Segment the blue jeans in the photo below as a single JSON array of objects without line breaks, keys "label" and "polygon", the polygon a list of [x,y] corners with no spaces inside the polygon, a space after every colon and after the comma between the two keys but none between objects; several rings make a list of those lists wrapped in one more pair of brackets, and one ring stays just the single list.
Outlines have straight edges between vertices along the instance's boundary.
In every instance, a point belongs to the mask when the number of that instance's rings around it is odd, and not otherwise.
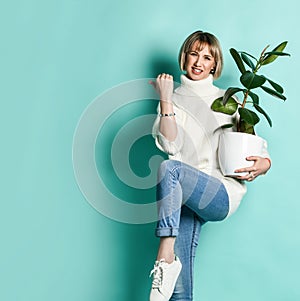
[{"label": "blue jeans", "polygon": [[175,253],[179,258],[182,264],[182,270],[177,281],[174,292],[170,300],[175,301],[183,301],[192,300],[193,296],[193,268],[196,248],[198,244],[199,235],[202,225],[208,221],[221,221],[226,217],[229,211],[229,202],[228,195],[224,186],[220,180],[204,173],[188,165],[176,160],[167,160],[162,162],[158,174],[157,194],[158,208],[158,221],[155,235],[159,237],[165,237],[172,236],[176,237],[175,246]]}]

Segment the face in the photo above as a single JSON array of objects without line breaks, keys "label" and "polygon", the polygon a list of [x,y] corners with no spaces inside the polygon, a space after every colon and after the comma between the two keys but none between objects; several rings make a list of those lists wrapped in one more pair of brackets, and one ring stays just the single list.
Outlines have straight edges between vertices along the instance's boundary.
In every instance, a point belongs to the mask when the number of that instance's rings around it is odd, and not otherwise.
[{"label": "face", "polygon": [[191,50],[187,53],[186,60],[186,66],[185,64],[186,73],[187,77],[192,80],[201,80],[207,78],[214,68],[215,68],[216,64],[214,57],[211,54],[209,50],[209,46],[208,45],[204,45],[204,46],[201,50],[199,47],[199,42],[195,42]]}]

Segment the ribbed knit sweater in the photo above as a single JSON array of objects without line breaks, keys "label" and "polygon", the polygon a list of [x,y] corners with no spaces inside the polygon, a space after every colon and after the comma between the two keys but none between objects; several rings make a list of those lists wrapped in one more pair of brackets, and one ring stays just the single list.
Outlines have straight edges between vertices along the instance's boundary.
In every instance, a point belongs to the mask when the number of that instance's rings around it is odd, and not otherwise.
[{"label": "ribbed knit sweater", "polygon": [[[204,172],[221,180],[227,191],[229,198],[229,212],[227,216],[230,216],[238,207],[242,198],[246,192],[246,186],[243,182],[231,177],[225,177],[221,172],[218,159],[218,148],[219,138],[222,131],[221,126],[229,123],[233,123],[236,116],[232,116],[217,112],[212,111],[211,104],[215,99],[224,95],[225,91],[213,85],[213,77],[211,74],[208,78],[198,81],[189,80],[185,75],[181,75],[181,84],[174,92],[172,98],[177,126],[177,134],[176,139],[172,142],[166,139],[159,130],[160,118],[158,115],[153,126],[153,137],[155,138],[157,147],[169,155],[169,159],[178,160],[194,167]],[[263,153],[263,157],[269,157],[265,142],[265,147]],[[158,106],[158,114],[160,110],[160,106]],[[232,129],[226,129],[226,131],[232,131]]]}]

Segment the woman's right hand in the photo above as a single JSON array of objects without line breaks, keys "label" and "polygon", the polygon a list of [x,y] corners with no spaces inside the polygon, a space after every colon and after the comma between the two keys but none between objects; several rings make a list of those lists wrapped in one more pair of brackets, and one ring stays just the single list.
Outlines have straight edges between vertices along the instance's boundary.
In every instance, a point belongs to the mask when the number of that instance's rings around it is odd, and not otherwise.
[{"label": "woman's right hand", "polygon": [[151,81],[150,82],[156,90],[160,97],[161,102],[162,101],[171,102],[174,86],[173,80],[173,76],[168,74],[163,73],[158,75],[155,82]]}]

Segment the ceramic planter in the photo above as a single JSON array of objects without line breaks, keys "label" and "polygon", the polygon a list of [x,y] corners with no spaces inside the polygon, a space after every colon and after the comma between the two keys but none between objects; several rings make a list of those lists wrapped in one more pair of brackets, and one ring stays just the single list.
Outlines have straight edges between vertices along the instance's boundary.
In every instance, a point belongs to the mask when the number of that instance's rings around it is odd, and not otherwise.
[{"label": "ceramic planter", "polygon": [[244,175],[247,173],[235,173],[234,170],[244,167],[248,167],[253,165],[253,161],[247,161],[245,157],[252,156],[261,156],[263,149],[264,141],[261,137],[249,134],[237,132],[223,132],[220,137],[218,154],[219,158],[219,162],[222,173],[226,176],[235,176]]}]

